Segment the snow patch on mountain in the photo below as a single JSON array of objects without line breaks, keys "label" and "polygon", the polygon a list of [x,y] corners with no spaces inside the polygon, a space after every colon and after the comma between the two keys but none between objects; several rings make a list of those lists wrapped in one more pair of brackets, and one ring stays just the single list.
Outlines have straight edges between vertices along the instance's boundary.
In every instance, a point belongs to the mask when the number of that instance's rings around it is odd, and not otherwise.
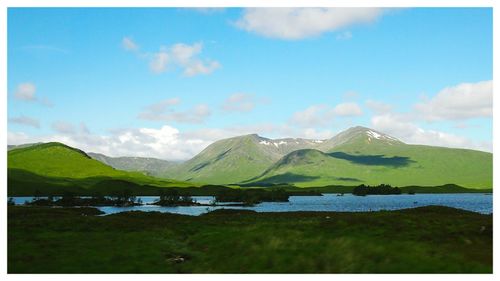
[{"label": "snow patch on mountain", "polygon": [[370,141],[372,138],[382,140],[399,141],[399,140],[395,138],[388,135],[382,134],[379,133],[371,130],[366,131],[366,133],[368,136]]},{"label": "snow patch on mountain", "polygon": [[271,142],[270,142],[263,140],[258,143],[260,144],[267,145],[271,145]]},{"label": "snow patch on mountain", "polygon": [[382,139],[382,135],[381,135],[378,133],[370,130],[366,132],[368,136],[372,137],[376,139]]}]

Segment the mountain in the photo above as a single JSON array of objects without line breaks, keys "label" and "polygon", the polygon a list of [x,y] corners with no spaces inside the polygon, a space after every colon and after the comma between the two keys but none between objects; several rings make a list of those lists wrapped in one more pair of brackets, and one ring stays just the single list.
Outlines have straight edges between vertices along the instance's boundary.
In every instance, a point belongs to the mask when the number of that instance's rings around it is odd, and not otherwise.
[{"label": "mountain", "polygon": [[[87,188],[97,186],[117,186],[116,182],[127,181],[143,186],[198,186],[202,184],[239,184],[260,186],[272,183],[287,183],[302,187],[336,185],[352,186],[362,184],[374,185],[383,183],[398,186],[435,186],[453,184],[469,188],[487,189],[492,188],[493,175],[492,166],[492,154],[487,152],[420,145],[410,145],[384,133],[364,127],[353,127],[327,140],[312,140],[296,138],[271,139],[252,134],[220,140],[210,145],[192,159],[182,163],[174,163],[152,158],[119,157],[113,158],[97,154],[88,154],[77,149],[58,143],[33,144],[28,146],[8,150],[9,191],[12,186],[33,186],[76,185],[80,188]],[[165,179],[154,178],[145,174],[158,175]],[[104,180],[113,180],[106,184],[96,185]]]},{"label": "mountain", "polygon": [[294,139],[290,138],[282,139],[270,139],[261,137],[255,134],[251,134],[217,141],[209,146],[193,158],[166,172],[165,176],[181,180],[221,184],[236,183],[250,179],[261,174],[273,164],[286,154],[299,149],[319,147],[323,141],[319,140]]},{"label": "mountain", "polygon": [[422,186],[433,186],[452,183],[470,188],[492,188],[492,153],[470,150],[406,144],[395,138],[374,130],[362,127],[356,127],[347,130],[324,142],[323,151],[311,149],[295,151],[285,156],[275,163],[260,176],[251,181],[255,183],[293,183],[299,186],[345,185],[368,184],[372,185],[384,183],[399,186],[417,185]]},{"label": "mountain", "polygon": [[120,171],[91,158],[84,152],[78,149],[56,142],[37,144],[26,147],[13,149],[8,151],[8,190],[9,194],[33,194],[36,189],[41,192],[56,191],[62,191],[80,192],[86,189],[92,189],[100,183],[104,181],[124,181],[128,182],[138,190],[142,188],[151,189],[155,187],[162,187],[177,186],[182,187],[195,185],[173,180],[159,179],[147,176],[141,173],[135,172]]},{"label": "mountain", "polygon": [[355,145],[359,146],[368,145],[371,147],[380,146],[385,146],[400,145],[404,143],[397,139],[393,137],[372,129],[360,126],[356,126],[348,129],[338,134],[332,138],[324,141],[319,150],[326,151],[331,150],[336,147],[339,147],[343,145]]},{"label": "mountain", "polygon": [[40,175],[54,177],[62,177],[81,178],[95,176],[116,176],[123,175],[123,173],[92,159],[84,152],[78,149],[70,147],[61,143],[51,142],[16,149],[8,151],[8,168],[15,169],[23,169]]},{"label": "mountain", "polygon": [[248,184],[289,183],[302,186],[379,184],[383,183],[401,186],[410,185],[433,186],[448,184],[455,184],[472,188],[492,188],[492,153],[463,149],[457,149],[419,145],[409,145],[391,136],[375,130],[358,126],[342,132],[330,139],[324,140],[290,139],[267,139],[254,134],[230,138],[215,142],[190,160],[167,171],[164,176],[180,180],[219,184],[239,183]]},{"label": "mountain", "polygon": [[148,175],[157,177],[163,175],[170,169],[179,164],[177,163],[168,161],[154,158],[138,157],[110,157],[103,154],[95,153],[88,153],[88,156],[100,162],[110,166],[118,170],[129,171],[136,171],[144,173]]}]

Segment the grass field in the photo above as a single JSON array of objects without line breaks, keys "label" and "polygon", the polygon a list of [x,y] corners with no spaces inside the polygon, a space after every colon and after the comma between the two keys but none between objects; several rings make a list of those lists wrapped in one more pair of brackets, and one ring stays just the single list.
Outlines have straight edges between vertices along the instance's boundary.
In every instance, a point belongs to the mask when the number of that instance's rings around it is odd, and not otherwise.
[{"label": "grass field", "polygon": [[27,207],[8,207],[8,273],[15,273],[190,273],[329,273],[492,273],[492,215],[485,215],[443,207],[429,207],[387,212],[357,213],[256,213],[245,211],[221,211],[197,217],[170,214],[134,212],[103,216],[95,216],[99,210],[90,208],[76,208],[72,209]]}]

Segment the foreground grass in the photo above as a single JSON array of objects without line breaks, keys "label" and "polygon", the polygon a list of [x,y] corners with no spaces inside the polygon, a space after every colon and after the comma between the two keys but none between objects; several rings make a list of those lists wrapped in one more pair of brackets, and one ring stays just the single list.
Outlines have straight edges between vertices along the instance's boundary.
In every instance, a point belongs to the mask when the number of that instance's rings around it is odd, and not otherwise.
[{"label": "foreground grass", "polygon": [[291,213],[257,213],[246,211],[220,211],[197,217],[157,213],[131,212],[105,216],[95,216],[99,211],[91,208],[77,208],[73,209],[11,206],[8,210],[8,273],[158,273],[269,273],[273,272],[292,273],[320,272],[329,273],[376,273],[380,272],[413,273],[492,272],[492,216],[443,207],[427,207],[390,212],[348,213],[303,212]]}]

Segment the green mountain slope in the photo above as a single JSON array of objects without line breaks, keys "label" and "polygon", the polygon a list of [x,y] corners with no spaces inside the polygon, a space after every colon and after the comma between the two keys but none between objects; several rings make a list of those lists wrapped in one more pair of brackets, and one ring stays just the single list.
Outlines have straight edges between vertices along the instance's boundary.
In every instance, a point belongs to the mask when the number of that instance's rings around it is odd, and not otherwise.
[{"label": "green mountain slope", "polygon": [[278,139],[274,140],[261,137],[255,134],[251,134],[217,141],[209,146],[193,158],[171,169],[164,174],[167,177],[182,180],[218,184],[225,184],[236,183],[253,178],[261,174],[274,163],[289,152],[299,149],[317,147],[323,142],[321,141],[289,138],[285,139]]},{"label": "green mountain slope", "polygon": [[281,154],[273,153],[267,153],[258,147],[258,138],[255,134],[218,141],[209,146],[196,156],[168,172],[165,176],[190,181],[194,181],[212,183],[234,183],[251,178],[256,175],[261,173],[279,158]]},{"label": "green mountain slope", "polygon": [[36,190],[42,192],[59,190],[60,191],[79,191],[87,189],[93,189],[103,181],[118,180],[129,182],[136,186],[136,189],[154,187],[166,187],[175,186],[180,187],[195,186],[195,184],[182,182],[173,180],[161,179],[150,177],[138,172],[130,172],[117,170],[89,157],[85,152],[60,143],[44,143],[21,148],[12,149],[8,151],[8,188],[9,194],[32,194]]},{"label": "green mountain slope", "polygon": [[[36,144],[8,150],[9,190],[13,187],[20,188],[25,191],[36,186],[51,189],[55,185],[76,189],[82,188],[88,190],[105,186],[117,186],[117,182],[126,181],[134,183],[140,187],[153,186],[200,186],[196,183],[225,184],[242,183],[246,185],[276,183],[291,183],[300,187],[333,185],[352,186],[362,184],[374,185],[383,183],[399,186],[436,186],[448,184],[454,184],[469,188],[487,189],[492,187],[492,154],[486,152],[419,145],[409,145],[383,133],[363,127],[353,127],[328,140],[284,139],[273,140],[253,134],[218,141],[209,146],[196,156],[188,161],[174,165],[156,159],[127,157],[119,158],[109,158],[102,155],[92,155],[102,162],[91,158],[84,152],[59,143]],[[154,178],[144,174],[146,170],[154,170],[165,179]],[[103,163],[108,163],[124,170],[115,169]],[[109,184],[101,184],[105,180]],[[123,170],[140,171],[133,172]]]},{"label": "green mountain slope", "polygon": [[137,157],[110,157],[102,154],[96,153],[87,153],[91,158],[110,166],[118,170],[129,171],[135,171],[143,173],[155,177],[164,175],[168,170],[174,167],[180,163],[172,162],[155,158]]},{"label": "green mountain slope", "polygon": [[372,185],[384,183],[399,186],[417,185],[424,186],[433,186],[451,183],[470,188],[492,188],[492,154],[479,151],[406,144],[394,138],[373,130],[361,127],[355,127],[344,132],[333,138],[329,143],[334,143],[329,150],[324,152],[317,150],[301,150],[290,153],[274,164],[253,182],[268,183],[294,183],[299,186],[342,185],[354,185],[363,183]]},{"label": "green mountain slope", "polygon": [[58,177],[81,178],[96,176],[126,176],[127,173],[113,169],[113,168],[90,158],[85,152],[65,145],[60,143],[45,143],[17,149],[8,151],[8,168],[21,169],[29,171],[36,174],[51,177]]}]

